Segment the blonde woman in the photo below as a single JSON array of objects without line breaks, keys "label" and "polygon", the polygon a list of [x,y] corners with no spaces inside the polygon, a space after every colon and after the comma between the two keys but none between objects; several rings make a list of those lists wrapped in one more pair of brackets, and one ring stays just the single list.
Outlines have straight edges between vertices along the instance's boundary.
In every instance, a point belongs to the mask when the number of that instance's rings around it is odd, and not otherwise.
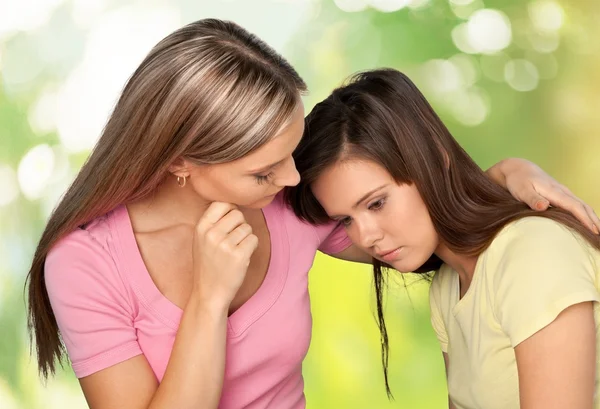
[{"label": "blonde woman", "polygon": [[[66,351],[91,409],[234,408],[303,408],[305,404],[301,366],[310,342],[311,320],[306,276],[317,250],[348,260],[369,262],[371,257],[351,246],[343,229],[332,223],[317,227],[301,222],[283,202],[281,191],[300,182],[292,155],[303,134],[304,112],[300,96],[307,88],[294,69],[265,43],[233,23],[204,19],[175,31],[155,46],[129,80],[93,152],[49,220],[35,254],[29,276],[29,316],[41,373],[47,377]],[[579,210],[580,200],[568,196],[534,165],[516,160],[499,164],[492,171],[498,181],[532,204],[546,200],[572,209],[589,225],[595,216]],[[544,200],[533,187],[545,194]]]}]

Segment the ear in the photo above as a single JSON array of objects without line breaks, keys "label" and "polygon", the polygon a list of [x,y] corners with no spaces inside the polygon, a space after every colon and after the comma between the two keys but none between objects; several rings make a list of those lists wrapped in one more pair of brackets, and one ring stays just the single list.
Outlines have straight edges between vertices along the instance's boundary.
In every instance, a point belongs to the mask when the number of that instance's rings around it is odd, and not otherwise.
[{"label": "ear", "polygon": [[188,163],[185,159],[181,158],[177,158],[168,168],[168,171],[172,174],[179,177],[188,177],[190,174]]}]

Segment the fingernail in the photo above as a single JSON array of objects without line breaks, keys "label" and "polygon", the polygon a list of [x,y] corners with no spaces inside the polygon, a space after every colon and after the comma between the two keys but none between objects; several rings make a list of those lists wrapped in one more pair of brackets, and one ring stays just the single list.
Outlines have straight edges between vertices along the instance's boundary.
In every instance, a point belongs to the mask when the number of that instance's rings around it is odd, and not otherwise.
[{"label": "fingernail", "polygon": [[544,200],[541,200],[537,202],[535,206],[537,207],[535,208],[539,210],[543,210],[545,209],[548,202]]},{"label": "fingernail", "polygon": [[600,232],[597,226],[594,223],[593,228],[593,230],[596,235],[600,235]]}]

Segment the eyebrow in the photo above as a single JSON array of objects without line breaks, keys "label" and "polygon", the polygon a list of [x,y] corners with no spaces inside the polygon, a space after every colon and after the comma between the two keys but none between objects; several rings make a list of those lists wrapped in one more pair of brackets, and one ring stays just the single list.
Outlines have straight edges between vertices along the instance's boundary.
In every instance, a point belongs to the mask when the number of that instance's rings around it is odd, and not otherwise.
[{"label": "eyebrow", "polygon": [[[372,195],[388,186],[390,184],[384,184],[368,192],[359,199],[352,207],[352,209],[356,209],[358,206]],[[332,218],[330,219],[334,219],[342,217],[343,216],[336,215],[332,215],[328,217]]]},{"label": "eyebrow", "polygon": [[254,174],[264,172],[273,168],[285,161],[285,158],[281,160],[272,164],[268,165],[262,167],[248,172],[250,174]]}]

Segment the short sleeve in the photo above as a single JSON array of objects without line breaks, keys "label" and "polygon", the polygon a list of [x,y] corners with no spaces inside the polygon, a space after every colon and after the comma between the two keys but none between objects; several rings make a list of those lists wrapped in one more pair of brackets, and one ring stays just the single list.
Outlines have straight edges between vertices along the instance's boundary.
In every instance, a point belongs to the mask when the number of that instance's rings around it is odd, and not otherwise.
[{"label": "short sleeve", "polygon": [[590,253],[591,248],[584,245],[583,240],[570,230],[556,222],[538,217],[517,221],[508,234],[493,281],[493,290],[495,295],[494,312],[503,330],[508,336],[514,347],[551,323],[565,309],[578,303],[599,300],[598,290],[595,285],[596,267]]},{"label": "short sleeve", "polygon": [[131,358],[142,353],[138,343],[135,329],[133,325],[134,313],[127,291],[110,254],[85,230],[78,230],[60,241],[48,254],[45,264],[45,281],[51,305],[76,376],[81,378]]},{"label": "short sleeve", "polygon": [[442,352],[447,353],[448,351],[448,335],[443,321],[441,308],[440,308],[442,288],[441,287],[442,285],[440,277],[440,271],[434,277],[433,281],[430,288],[429,298],[430,304],[431,323],[438,339]]},{"label": "short sleeve", "polygon": [[327,254],[337,254],[351,246],[352,242],[347,235],[343,225],[338,222],[333,221],[323,225],[314,226],[319,240],[319,246],[317,249]]}]

